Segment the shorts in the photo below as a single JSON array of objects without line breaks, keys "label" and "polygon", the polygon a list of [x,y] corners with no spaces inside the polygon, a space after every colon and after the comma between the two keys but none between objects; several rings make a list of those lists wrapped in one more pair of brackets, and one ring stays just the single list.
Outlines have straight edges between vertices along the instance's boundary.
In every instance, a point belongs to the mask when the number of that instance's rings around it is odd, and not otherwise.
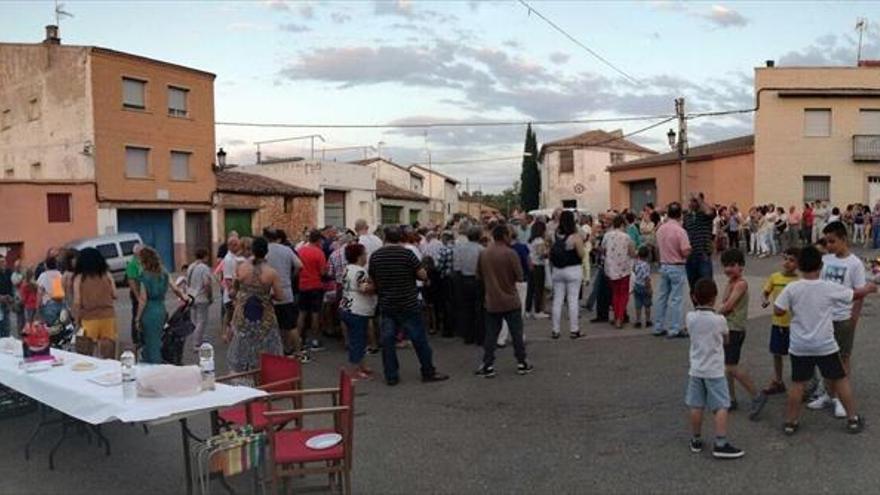
[{"label": "shorts", "polygon": [[633,294],[634,304],[637,311],[642,308],[651,308],[652,304],[652,291],[648,290],[647,287],[640,285],[634,285]]},{"label": "shorts", "polygon": [[295,303],[289,302],[291,303],[276,304],[274,307],[279,329],[283,332],[288,331],[296,327],[297,319],[297,309]]},{"label": "shorts", "polygon": [[789,348],[790,336],[788,327],[783,327],[772,324],[771,328],[769,348],[771,354],[781,356],[789,354]]},{"label": "shorts", "polygon": [[117,341],[116,318],[106,318],[102,319],[82,320],[81,324],[83,331],[83,335],[88,338],[94,340],[105,339]]},{"label": "shorts", "polygon": [[299,297],[299,310],[310,313],[321,313],[324,297],[324,289],[315,289],[313,290],[305,290],[300,292]]},{"label": "shorts", "polygon": [[744,331],[729,331],[728,343],[724,345],[725,365],[736,365],[740,362],[742,346],[746,335]]},{"label": "shorts", "polygon": [[790,355],[791,365],[791,378],[793,382],[805,382],[811,380],[814,375],[814,369],[818,367],[823,378],[830,380],[838,380],[846,377],[846,373],[844,369],[839,351],[832,354],[821,356],[804,356]]},{"label": "shorts", "polygon": [[714,378],[701,378],[689,376],[686,391],[685,402],[688,407],[698,409],[708,409],[713,412],[722,409],[728,409],[730,405],[729,391],[726,377]]},{"label": "shorts", "polygon": [[835,339],[839,347],[839,350],[841,357],[847,358],[852,354],[854,339],[855,326],[851,318],[847,320],[837,321],[833,321]]}]

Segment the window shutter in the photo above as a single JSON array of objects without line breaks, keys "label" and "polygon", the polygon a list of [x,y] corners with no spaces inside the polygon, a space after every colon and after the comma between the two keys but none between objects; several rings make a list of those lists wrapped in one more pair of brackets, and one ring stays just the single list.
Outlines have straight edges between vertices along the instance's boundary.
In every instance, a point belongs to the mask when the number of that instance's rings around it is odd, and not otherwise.
[{"label": "window shutter", "polygon": [[190,177],[190,170],[189,165],[190,153],[182,152],[171,152],[171,180],[188,180]]},{"label": "window shutter", "polygon": [[817,201],[819,200],[826,201],[830,201],[830,177],[816,176],[806,176],[804,179],[804,198],[805,202]]},{"label": "window shutter", "polygon": [[133,79],[123,78],[123,102],[124,106],[139,108],[145,108],[145,99],[144,95],[145,89],[145,82]]},{"label": "window shutter", "polygon": [[880,109],[864,109],[860,111],[860,133],[870,135],[880,135]]},{"label": "window shutter", "polygon": [[47,205],[48,223],[67,223],[71,221],[70,202],[71,195],[66,193],[49,193],[47,196]]},{"label": "window shutter", "polygon": [[187,113],[187,90],[181,88],[169,87],[168,90],[168,104],[169,114],[179,116],[185,116]]},{"label": "window shutter", "polygon": [[126,155],[125,159],[126,175],[129,177],[148,177],[148,156],[149,150],[144,148],[130,147],[125,147]]},{"label": "window shutter", "polygon": [[827,137],[831,135],[831,118],[832,114],[830,109],[806,109],[804,115],[804,135],[808,137]]}]

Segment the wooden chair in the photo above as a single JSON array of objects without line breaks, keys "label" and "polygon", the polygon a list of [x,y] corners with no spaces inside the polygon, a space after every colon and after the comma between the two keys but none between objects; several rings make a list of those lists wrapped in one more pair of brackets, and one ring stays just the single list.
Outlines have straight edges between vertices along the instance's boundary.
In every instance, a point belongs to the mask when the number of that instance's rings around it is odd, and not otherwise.
[{"label": "wooden chair", "polygon": [[[333,428],[313,429],[283,429],[267,428],[271,458],[269,466],[272,471],[272,485],[273,493],[277,494],[280,479],[315,474],[327,474],[332,491],[338,482],[343,494],[351,495],[351,485],[350,476],[352,461],[353,441],[354,393],[352,380],[348,373],[341,370],[338,388],[308,389],[270,394],[269,410],[264,413],[270,423],[286,420],[291,414],[301,418],[308,415],[333,415]],[[276,401],[293,397],[322,396],[332,397],[332,406],[289,410],[276,410],[272,404]],[[342,436],[342,441],[334,447],[316,451],[306,446],[308,440],[317,435],[336,432]]]},{"label": "wooden chair", "polygon": [[[217,378],[217,382],[228,382],[236,379],[249,378],[254,381],[255,387],[270,393],[301,390],[302,376],[301,364],[298,359],[268,354],[260,354],[260,368],[250,371],[231,374]],[[270,424],[264,413],[269,409],[269,402],[261,397],[245,404],[221,410],[214,415],[214,432],[216,433],[225,428],[242,426],[248,424],[252,425],[255,431],[262,431]],[[301,417],[291,415],[285,419],[276,417],[273,422],[277,427],[282,428],[288,423],[292,421],[296,423],[297,427],[301,427]],[[292,409],[301,409],[303,400],[298,396],[290,396],[290,402]]]}]

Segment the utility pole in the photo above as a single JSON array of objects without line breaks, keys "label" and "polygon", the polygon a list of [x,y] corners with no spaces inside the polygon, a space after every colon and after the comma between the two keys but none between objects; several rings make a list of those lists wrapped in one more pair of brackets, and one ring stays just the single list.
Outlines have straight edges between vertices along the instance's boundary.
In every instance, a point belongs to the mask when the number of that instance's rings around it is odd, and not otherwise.
[{"label": "utility pole", "polygon": [[675,99],[675,108],[679,126],[677,146],[678,157],[680,162],[680,188],[682,205],[686,205],[688,201],[687,194],[688,194],[687,185],[687,156],[688,152],[687,135],[687,123],[685,115],[685,100],[683,96]]}]

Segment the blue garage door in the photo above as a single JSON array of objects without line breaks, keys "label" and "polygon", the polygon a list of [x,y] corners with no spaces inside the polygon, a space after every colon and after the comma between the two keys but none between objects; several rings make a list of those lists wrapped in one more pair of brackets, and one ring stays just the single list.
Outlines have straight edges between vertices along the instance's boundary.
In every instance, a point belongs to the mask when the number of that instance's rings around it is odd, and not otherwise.
[{"label": "blue garage door", "polygon": [[172,212],[165,210],[118,210],[118,231],[139,233],[145,244],[156,249],[166,270],[171,271],[175,270],[173,250],[173,237]]}]

